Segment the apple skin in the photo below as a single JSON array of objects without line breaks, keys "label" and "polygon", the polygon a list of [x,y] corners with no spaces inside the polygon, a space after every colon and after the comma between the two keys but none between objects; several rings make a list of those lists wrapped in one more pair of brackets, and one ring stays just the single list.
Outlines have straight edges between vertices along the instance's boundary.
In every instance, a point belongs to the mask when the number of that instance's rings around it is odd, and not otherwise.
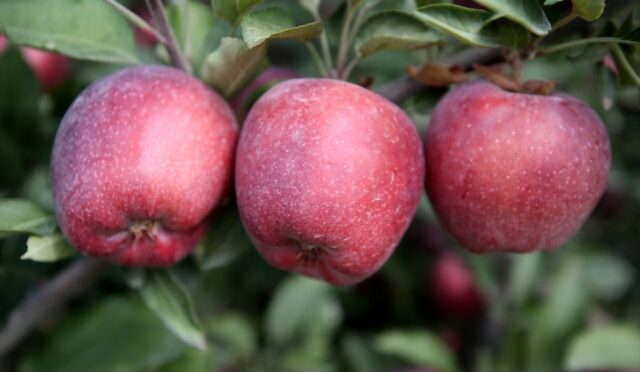
[{"label": "apple skin", "polygon": [[223,99],[196,79],[177,69],[160,66],[142,66],[125,69],[95,82],[81,94],[66,113],[56,135],[51,162],[52,187],[58,221],[63,232],[72,245],[88,256],[101,257],[123,265],[159,267],[170,266],[185,256],[190,251],[204,231],[208,214],[220,204],[231,181],[237,133],[237,126],[232,111]]},{"label": "apple skin", "polygon": [[257,101],[249,113],[240,137],[236,161],[236,192],[240,215],[246,230],[257,249],[270,264],[281,269],[324,280],[335,285],[350,285],[367,278],[379,269],[390,256],[410,223],[419,202],[424,174],[424,160],[420,139],[415,127],[404,112],[386,99],[357,85],[330,79],[294,79],[278,84]]},{"label": "apple skin", "polygon": [[611,163],[611,150],[607,131],[595,112],[585,104],[574,97],[564,94],[542,96],[507,92],[487,81],[477,81],[461,85],[447,94],[434,109],[425,137],[426,169],[426,190],[437,216],[447,231],[465,247],[474,252],[508,251],[522,253],[559,247],[568,241],[582,225],[604,192]]},{"label": "apple skin", "polygon": [[[54,89],[67,79],[71,70],[71,60],[63,55],[59,54],[21,46],[20,51],[25,61],[35,75],[39,83],[44,90],[48,92]],[[8,42],[4,36],[0,34],[0,55],[8,48]]]},{"label": "apple skin", "polygon": [[433,301],[441,312],[450,317],[461,320],[471,319],[476,317],[483,311],[484,305],[483,297],[475,285],[472,275],[462,261],[457,257],[450,253],[443,253],[438,256],[433,264],[428,276],[428,287]]}]

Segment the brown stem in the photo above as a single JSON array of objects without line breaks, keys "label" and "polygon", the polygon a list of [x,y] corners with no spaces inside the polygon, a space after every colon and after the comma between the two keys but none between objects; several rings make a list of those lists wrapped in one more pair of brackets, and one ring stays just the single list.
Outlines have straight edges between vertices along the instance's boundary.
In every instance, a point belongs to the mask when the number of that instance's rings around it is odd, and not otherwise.
[{"label": "brown stem", "polygon": [[52,279],[43,285],[34,293],[25,298],[18,306],[14,308],[8,318],[7,322],[0,331],[0,360],[5,356],[15,347],[36,327],[48,318],[71,298],[86,288],[107,268],[110,264],[94,259],[80,258]]},{"label": "brown stem", "polygon": [[163,5],[161,0],[145,0],[147,6],[161,35],[163,35],[166,42],[163,43],[167,50],[172,64],[190,74],[191,72],[191,65],[181,51],[174,32],[169,22]]}]

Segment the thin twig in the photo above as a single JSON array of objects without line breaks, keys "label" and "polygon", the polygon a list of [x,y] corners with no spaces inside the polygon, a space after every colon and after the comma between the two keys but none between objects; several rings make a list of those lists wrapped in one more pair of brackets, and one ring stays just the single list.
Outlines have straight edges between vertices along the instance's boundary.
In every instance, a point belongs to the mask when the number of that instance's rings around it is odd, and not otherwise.
[{"label": "thin twig", "polygon": [[350,33],[350,28],[354,14],[354,9],[352,4],[352,0],[346,0],[346,13],[343,22],[341,34],[339,43],[339,47],[336,66],[338,78],[342,79],[344,71],[346,58],[348,57],[349,46],[348,43],[348,37]]},{"label": "thin twig", "polygon": [[120,13],[130,22],[135,26],[139,28],[144,31],[151,33],[159,42],[163,44],[167,42],[163,35],[162,35],[152,26],[143,19],[127,8],[121,4],[114,0],[103,0],[107,3]]},{"label": "thin twig", "polygon": [[308,41],[304,43],[313,59],[317,66],[321,75],[324,77],[329,77],[328,71],[327,70],[317,49],[314,44]]},{"label": "thin twig", "polygon": [[540,49],[539,53],[546,54],[555,52],[564,49],[591,43],[613,43],[618,44],[637,45],[638,41],[626,40],[614,37],[594,37],[592,38],[588,38],[576,40],[558,44],[548,47]]},{"label": "thin twig", "polygon": [[81,257],[51,280],[39,287],[37,291],[26,298],[16,307],[12,310],[7,322],[0,331],[0,359],[6,355],[15,347],[36,327],[48,318],[71,298],[92,284],[109,265],[103,261]]},{"label": "thin twig", "polygon": [[[333,71],[332,55],[331,54],[327,33],[325,27],[323,27],[323,30],[320,36],[320,39],[322,51],[322,55],[327,72]],[[323,24],[322,19],[319,12],[315,11],[313,14],[314,20]]]},{"label": "thin twig", "polygon": [[179,45],[176,39],[175,34],[169,22],[163,5],[161,0],[145,0],[148,8],[158,28],[159,32],[163,35],[167,42],[162,44],[166,47],[172,64],[190,74],[191,72],[191,66],[189,62],[182,53]]}]

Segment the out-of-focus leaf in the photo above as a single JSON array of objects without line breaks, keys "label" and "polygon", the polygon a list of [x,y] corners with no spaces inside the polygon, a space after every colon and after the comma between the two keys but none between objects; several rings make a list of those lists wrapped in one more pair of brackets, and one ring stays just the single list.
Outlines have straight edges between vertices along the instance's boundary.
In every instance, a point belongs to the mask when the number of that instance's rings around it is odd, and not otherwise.
[{"label": "out-of-focus leaf", "polygon": [[529,349],[530,367],[537,370],[548,367],[549,363],[554,364],[554,358],[560,357],[561,347],[570,331],[584,321],[584,316],[588,306],[590,296],[585,285],[586,278],[585,265],[582,259],[575,257],[565,260],[559,272],[552,279],[549,286],[549,293],[541,308],[537,314],[532,326],[532,331],[529,338]]},{"label": "out-of-focus leaf", "polygon": [[418,17],[413,13],[396,10],[387,10],[375,14],[368,18],[362,26],[356,38],[355,44],[355,48],[361,58],[366,57],[371,54],[383,50],[415,50],[443,43],[444,39],[442,35],[433,31]]},{"label": "out-of-focus leaf", "polygon": [[195,347],[201,350],[205,350],[207,346],[205,334],[201,329],[194,310],[192,301],[188,293],[177,281],[171,274],[170,270],[156,270],[152,272],[149,272],[144,284],[140,291],[140,293],[146,304],[164,323],[169,330],[186,343]]},{"label": "out-of-focus leaf", "polygon": [[549,6],[554,5],[563,1],[564,0],[545,0],[543,5],[545,6]]},{"label": "out-of-focus leaf", "polygon": [[287,12],[280,8],[273,7],[251,12],[243,17],[241,22],[242,34],[244,40],[249,48],[255,47],[270,39],[288,39],[309,40],[314,38],[321,34],[322,30],[322,26],[320,22],[315,22],[302,25],[296,26]]},{"label": "out-of-focus leaf", "polygon": [[506,0],[475,0],[480,4],[497,13],[521,25],[536,35],[546,35],[551,29],[551,25],[538,1]]},{"label": "out-of-focus leaf", "polygon": [[254,6],[262,2],[262,0],[211,0],[211,4],[216,15],[228,21],[229,23],[234,24],[248,11]]},{"label": "out-of-focus leaf", "polygon": [[194,254],[202,270],[210,270],[225,266],[233,261],[241,255],[251,244],[242,226],[236,205],[229,205],[215,215],[213,226],[209,228],[194,250]]},{"label": "out-of-focus leaf", "polygon": [[575,337],[572,341],[564,363],[565,368],[570,371],[601,370],[640,370],[640,331],[636,326],[628,325],[608,325],[586,330]]},{"label": "out-of-focus leaf", "polygon": [[179,357],[162,366],[162,367],[156,370],[156,372],[188,372],[213,371],[208,353],[195,348],[187,348]]},{"label": "out-of-focus leaf", "polygon": [[212,343],[212,348],[217,350],[224,349],[225,353],[230,355],[234,358],[246,361],[250,359],[255,352],[257,347],[257,335],[251,323],[243,315],[235,313],[225,313],[213,317],[207,323],[206,327]]},{"label": "out-of-focus leaf", "polygon": [[55,229],[56,223],[54,216],[43,211],[40,207],[29,201],[21,199],[0,199],[0,238],[18,234],[26,234],[45,235],[51,233]]},{"label": "out-of-focus leaf", "polygon": [[44,167],[38,168],[32,171],[21,188],[21,195],[27,199],[33,201],[39,206],[48,211],[53,211],[54,207],[53,199],[49,177],[49,169]]},{"label": "out-of-focus leaf", "polygon": [[312,15],[314,15],[318,14],[318,10],[321,0],[298,0],[299,5],[309,11]]},{"label": "out-of-focus leaf", "polygon": [[20,364],[19,372],[84,372],[88,371],[97,372],[132,371],[150,370],[163,364],[179,355],[184,349],[184,345],[170,332],[162,324],[135,296],[128,298],[112,298],[102,301],[83,314],[70,317],[61,325],[50,331],[40,347],[24,354]]},{"label": "out-of-focus leaf", "polygon": [[41,262],[53,262],[71,257],[76,253],[75,249],[69,245],[64,236],[58,233],[45,236],[30,236],[27,241],[27,251],[20,258],[24,260],[31,260]]},{"label": "out-of-focus leaf", "polygon": [[309,319],[315,315],[318,309],[326,300],[332,288],[326,283],[304,277],[296,276],[292,276],[281,284],[277,289],[268,307],[265,320],[265,325],[268,338],[274,342],[279,343],[284,343],[292,339],[292,337],[305,328]]},{"label": "out-of-focus leaf", "polygon": [[530,34],[528,30],[521,25],[505,17],[495,17],[495,18],[486,23],[483,27],[482,32],[493,36],[499,40],[501,45],[514,50],[523,50],[530,44]]},{"label": "out-of-focus leaf", "polygon": [[373,351],[369,349],[364,340],[360,337],[354,334],[346,334],[342,340],[341,345],[341,350],[346,360],[349,371],[358,372],[375,372],[380,371],[379,365],[376,361],[377,357]]},{"label": "out-of-focus leaf", "polygon": [[467,8],[449,4],[436,4],[420,8],[414,14],[426,24],[438,30],[456,38],[465,43],[472,45],[490,47],[499,45],[498,40],[494,37],[481,33],[483,27],[492,15],[488,11]]},{"label": "out-of-focus leaf", "polygon": [[510,280],[510,293],[516,306],[520,307],[524,302],[536,283],[536,279],[539,278],[539,273],[542,265],[542,254],[538,252],[524,255],[514,255],[513,257]]},{"label": "out-of-focus leaf", "polygon": [[456,371],[455,359],[447,347],[442,343],[438,337],[425,331],[417,330],[394,330],[385,332],[377,336],[374,341],[375,348],[382,353],[398,357],[413,365],[445,371]]},{"label": "out-of-focus leaf", "polygon": [[79,59],[118,63],[138,63],[135,47],[133,33],[125,18],[104,1],[86,0],[1,0],[0,5],[0,28],[12,42],[58,52]]},{"label": "out-of-focus leaf", "polygon": [[199,1],[191,0],[181,0],[170,4],[167,9],[167,14],[181,48],[189,56],[195,71],[198,71],[207,55],[213,48],[215,41],[215,32],[213,26],[215,19],[209,7]]},{"label": "out-of-focus leaf", "polygon": [[610,254],[595,254],[588,257],[587,261],[586,274],[587,284],[594,295],[603,300],[615,300],[624,294],[633,282],[635,274],[633,266],[629,263],[618,257]]},{"label": "out-of-focus leaf", "polygon": [[203,67],[202,75],[204,79],[226,97],[233,95],[251,80],[260,70],[266,63],[266,48],[264,43],[253,48],[248,48],[244,41],[236,38],[224,37],[221,41],[219,47],[207,57]]},{"label": "out-of-focus leaf", "polygon": [[576,14],[580,17],[587,21],[594,21],[599,18],[602,14],[604,10],[605,6],[605,0],[571,0],[573,4],[573,9]]}]

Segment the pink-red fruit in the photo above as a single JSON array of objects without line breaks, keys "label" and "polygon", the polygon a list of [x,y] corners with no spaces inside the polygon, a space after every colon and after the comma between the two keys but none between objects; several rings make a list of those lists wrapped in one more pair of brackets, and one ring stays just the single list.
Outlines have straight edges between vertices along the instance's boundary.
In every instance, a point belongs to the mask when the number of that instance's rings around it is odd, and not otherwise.
[{"label": "pink-red fruit", "polygon": [[263,257],[275,267],[324,280],[337,285],[353,284],[373,274],[389,257],[405,231],[415,212],[420,198],[424,173],[424,159],[419,137],[414,126],[404,112],[381,96],[353,84],[329,79],[295,79],[281,83],[262,96],[251,109],[240,137],[236,163],[236,193],[241,217],[248,234]]},{"label": "pink-red fruit", "polygon": [[438,256],[435,261],[429,273],[428,283],[433,301],[442,313],[450,317],[461,320],[473,318],[482,312],[484,305],[483,297],[475,285],[471,273],[460,259],[452,254],[446,253]]},{"label": "pink-red fruit", "polygon": [[479,81],[462,85],[446,95],[435,108],[425,137],[426,165],[426,190],[437,215],[444,226],[465,248],[480,253],[496,251],[526,252],[558,247],[567,242],[578,230],[595,206],[605,189],[611,160],[610,142],[605,127],[593,110],[574,97],[564,94],[542,96],[507,92],[489,82]]},{"label": "pink-red fruit", "polygon": [[191,250],[203,232],[209,212],[220,203],[231,181],[237,129],[234,117],[226,102],[196,79],[177,69],[158,66],[143,66],[125,69],[94,83],[77,98],[63,119],[57,134],[52,155],[52,185],[58,220],[66,237],[75,247],[86,255],[105,258],[117,263],[134,266],[169,266],[181,259]]}]

